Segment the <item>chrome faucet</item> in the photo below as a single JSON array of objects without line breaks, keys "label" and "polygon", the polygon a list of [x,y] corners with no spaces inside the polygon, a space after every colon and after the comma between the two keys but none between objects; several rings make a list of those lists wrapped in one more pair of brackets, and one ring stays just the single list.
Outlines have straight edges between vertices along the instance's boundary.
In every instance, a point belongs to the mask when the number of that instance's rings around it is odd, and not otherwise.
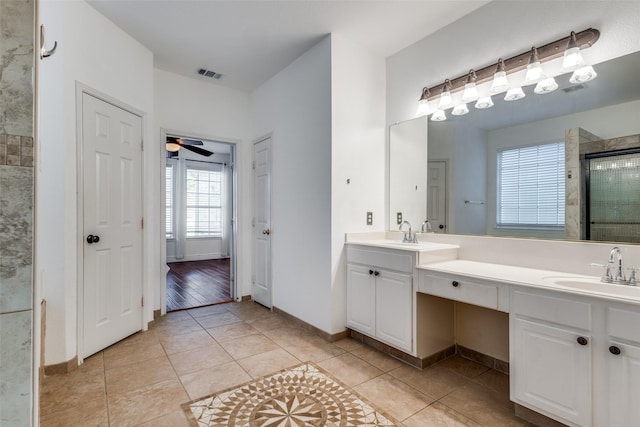
[{"label": "chrome faucet", "polygon": [[615,269],[615,273],[612,280],[615,283],[626,283],[626,279],[624,274],[622,254],[620,248],[616,246],[611,249],[608,264],[613,266],[616,262]]},{"label": "chrome faucet", "polygon": [[421,228],[421,232],[430,232],[432,229],[432,227],[431,223],[427,220],[425,220],[422,224]]},{"label": "chrome faucet", "polygon": [[408,243],[417,243],[417,237],[414,232],[413,234],[411,225],[409,221],[406,220],[401,223],[399,227],[399,231],[403,231],[402,229],[404,224],[408,224],[409,228],[408,232],[404,232],[403,242]]}]

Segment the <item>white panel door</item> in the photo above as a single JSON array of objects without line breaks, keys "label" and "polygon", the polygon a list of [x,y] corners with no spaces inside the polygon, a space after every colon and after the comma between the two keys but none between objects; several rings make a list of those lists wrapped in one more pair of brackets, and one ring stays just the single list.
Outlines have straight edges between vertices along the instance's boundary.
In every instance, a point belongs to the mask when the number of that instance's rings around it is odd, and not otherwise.
[{"label": "white panel door", "polygon": [[271,191],[271,138],[269,137],[254,144],[253,150],[254,168],[254,212],[253,235],[253,253],[254,257],[252,288],[252,294],[254,301],[270,308],[272,304],[271,273],[271,220],[270,215]]},{"label": "white panel door", "polygon": [[446,215],[447,211],[446,206],[447,201],[446,192],[446,162],[442,161],[429,161],[427,171],[427,218],[432,226],[432,231],[439,233],[446,233],[447,221]]},{"label": "white panel door", "polygon": [[83,272],[83,347],[82,356],[86,357],[140,330],[142,323],[142,247],[141,154],[142,146],[140,117],[85,93],[82,97],[82,124],[83,226],[84,231]]},{"label": "white panel door", "polygon": [[385,270],[377,270],[373,273],[376,280],[375,322],[376,326],[376,337],[390,345],[412,353],[412,279],[411,275],[395,273]]},{"label": "white panel door", "polygon": [[567,422],[586,427],[591,425],[592,371],[591,337],[587,335],[581,335],[569,330],[553,327],[515,317],[510,324],[512,341],[510,360],[511,397],[513,401],[538,410],[561,421]]},{"label": "white panel door", "polygon": [[607,354],[609,366],[608,375],[610,388],[608,396],[610,417],[608,426],[615,427],[640,426],[640,391],[640,347],[618,342],[611,342],[609,350]]}]

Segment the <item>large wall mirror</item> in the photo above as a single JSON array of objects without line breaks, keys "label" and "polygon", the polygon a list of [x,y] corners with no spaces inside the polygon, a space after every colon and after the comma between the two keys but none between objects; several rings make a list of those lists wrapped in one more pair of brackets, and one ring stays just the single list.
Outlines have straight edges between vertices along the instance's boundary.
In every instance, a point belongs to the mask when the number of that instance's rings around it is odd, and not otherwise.
[{"label": "large wall mirror", "polygon": [[[470,113],[463,116],[448,115],[447,121],[434,122],[423,117],[390,126],[389,185],[389,230],[397,230],[397,213],[401,212],[417,229],[426,218],[437,225],[433,231],[460,234],[640,242],[640,89],[640,51],[595,65],[599,78],[578,86],[568,83],[569,74],[556,77],[560,89],[545,95],[533,95],[533,86],[525,87],[526,98],[506,103],[501,95],[494,95],[494,108],[479,110],[470,105]],[[498,224],[508,208],[498,203],[505,194],[498,175],[504,158],[511,154],[523,156],[534,147],[550,147],[561,142],[558,156],[563,165],[564,182],[559,184],[563,195],[557,196],[557,206],[545,208],[544,216],[561,218],[558,224],[522,226]],[[612,175],[597,175],[605,170],[616,169],[623,188],[613,191],[606,189],[600,197],[587,185],[610,180]],[[622,149],[627,157],[608,157],[590,166],[591,159],[601,153],[616,154]],[[428,182],[437,175],[441,182],[436,186]],[[418,194],[417,183],[424,183],[424,194]],[[551,176],[542,169],[540,176]]]}]

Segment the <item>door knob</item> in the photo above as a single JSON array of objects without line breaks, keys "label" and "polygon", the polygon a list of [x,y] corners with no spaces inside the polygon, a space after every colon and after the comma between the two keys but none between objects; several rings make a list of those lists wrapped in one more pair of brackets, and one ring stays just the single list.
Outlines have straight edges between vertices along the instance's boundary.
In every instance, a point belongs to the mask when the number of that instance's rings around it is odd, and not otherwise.
[{"label": "door knob", "polygon": [[439,229],[444,229],[445,225],[444,227],[444,224],[440,224],[439,227]]},{"label": "door knob", "polygon": [[99,242],[100,238],[100,237],[96,235],[90,235],[92,234],[88,235],[86,239],[87,243],[91,244]]},{"label": "door knob", "polygon": [[262,232],[262,234],[266,235],[270,235],[270,229],[264,229]]}]

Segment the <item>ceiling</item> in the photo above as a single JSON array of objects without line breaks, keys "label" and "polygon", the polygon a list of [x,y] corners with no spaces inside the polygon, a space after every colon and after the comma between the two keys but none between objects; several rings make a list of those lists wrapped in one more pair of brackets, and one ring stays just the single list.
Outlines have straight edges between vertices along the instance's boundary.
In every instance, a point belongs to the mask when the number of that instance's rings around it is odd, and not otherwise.
[{"label": "ceiling", "polygon": [[[88,0],[88,3],[154,53],[154,64],[157,68],[231,88],[250,92],[276,74],[329,33],[335,33],[385,58],[410,45],[487,3],[485,0],[377,0],[295,0],[281,1],[259,0],[253,1],[235,0],[229,1],[207,0]],[[201,67],[225,75],[219,80],[199,76],[197,72]]]}]

